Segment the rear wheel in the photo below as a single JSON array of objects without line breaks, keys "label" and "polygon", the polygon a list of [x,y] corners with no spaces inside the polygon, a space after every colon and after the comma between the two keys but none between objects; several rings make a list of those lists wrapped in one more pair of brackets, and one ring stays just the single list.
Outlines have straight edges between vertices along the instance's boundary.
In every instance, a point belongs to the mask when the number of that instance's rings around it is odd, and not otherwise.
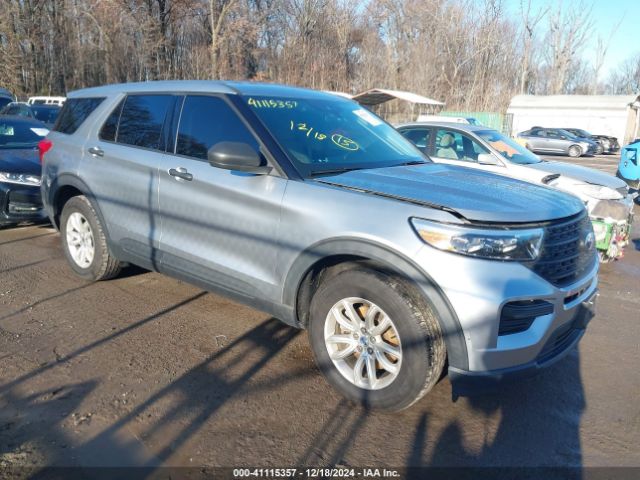
[{"label": "rear wheel", "polygon": [[429,391],[439,379],[446,357],[444,341],[438,320],[429,304],[407,283],[387,274],[358,267],[331,277],[322,284],[312,299],[309,332],[310,341],[318,366],[331,384],[345,397],[369,407],[398,410],[408,407]]},{"label": "rear wheel", "polygon": [[568,155],[573,158],[574,158],[578,157],[582,155],[582,150],[580,146],[576,145],[572,145],[568,150]]},{"label": "rear wheel", "polygon": [[80,276],[85,279],[95,281],[108,279],[117,276],[122,268],[122,264],[110,254],[107,244],[106,235],[93,206],[85,196],[77,196],[70,199],[63,207],[60,223],[60,231],[65,255],[72,269]]}]

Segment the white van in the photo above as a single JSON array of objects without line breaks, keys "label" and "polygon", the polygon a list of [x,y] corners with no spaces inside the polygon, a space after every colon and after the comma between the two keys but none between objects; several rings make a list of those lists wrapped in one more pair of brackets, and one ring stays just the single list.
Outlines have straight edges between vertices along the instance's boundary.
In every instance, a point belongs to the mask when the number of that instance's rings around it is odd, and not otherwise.
[{"label": "white van", "polygon": [[56,96],[33,96],[28,99],[27,103],[30,105],[55,105],[62,106],[66,99],[66,97]]},{"label": "white van", "polygon": [[416,121],[421,122],[449,122],[467,124],[482,126],[482,124],[476,119],[472,117],[459,117],[455,116],[433,115],[419,115]]}]

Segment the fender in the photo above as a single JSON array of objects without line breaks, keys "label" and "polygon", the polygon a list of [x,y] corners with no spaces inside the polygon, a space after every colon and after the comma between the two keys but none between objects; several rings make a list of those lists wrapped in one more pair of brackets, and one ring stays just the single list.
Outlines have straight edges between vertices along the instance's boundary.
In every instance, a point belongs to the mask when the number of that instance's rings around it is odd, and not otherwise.
[{"label": "fender", "polygon": [[285,279],[283,293],[283,304],[295,306],[298,292],[304,277],[314,264],[324,258],[339,255],[359,256],[386,265],[390,270],[398,273],[412,282],[432,305],[439,317],[445,340],[450,365],[468,371],[468,356],[463,331],[454,310],[442,291],[427,273],[418,266],[413,260],[392,250],[386,246],[367,240],[344,237],[319,242],[306,249],[296,258]]}]

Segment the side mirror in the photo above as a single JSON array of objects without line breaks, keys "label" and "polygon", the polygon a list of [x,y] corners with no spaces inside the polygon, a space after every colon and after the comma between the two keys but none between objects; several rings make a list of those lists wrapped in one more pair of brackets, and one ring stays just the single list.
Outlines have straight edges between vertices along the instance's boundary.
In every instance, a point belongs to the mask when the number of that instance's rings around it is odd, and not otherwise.
[{"label": "side mirror", "polygon": [[479,154],[477,160],[479,164],[483,165],[487,165],[500,166],[500,163],[493,155],[489,153],[481,153],[483,154]]},{"label": "side mirror", "polygon": [[261,175],[267,174],[271,171],[271,167],[267,166],[261,157],[252,147],[245,143],[239,142],[219,142],[211,147],[207,153],[209,163],[213,166],[219,168],[256,174]]},{"label": "side mirror", "polygon": [[562,135],[561,134],[560,139],[565,140],[567,140],[568,137],[564,135]]}]

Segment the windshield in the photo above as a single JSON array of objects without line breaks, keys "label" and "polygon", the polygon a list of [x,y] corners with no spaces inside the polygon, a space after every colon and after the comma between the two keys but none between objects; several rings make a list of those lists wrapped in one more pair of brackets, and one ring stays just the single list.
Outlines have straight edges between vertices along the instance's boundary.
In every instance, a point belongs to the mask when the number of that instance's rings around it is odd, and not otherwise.
[{"label": "windshield", "polygon": [[579,137],[575,134],[563,129],[558,129],[558,133],[567,137],[570,139],[579,139]]},{"label": "windshield", "polygon": [[47,106],[41,106],[35,105],[31,107],[33,112],[36,119],[45,123],[53,124],[56,120],[61,109],[59,107]]},{"label": "windshield", "polygon": [[514,140],[494,130],[476,131],[475,134],[487,142],[490,146],[501,154],[503,158],[511,162],[524,165],[531,164],[540,163],[541,159],[520,144]]},{"label": "windshield", "polygon": [[404,164],[421,163],[429,161],[408,141],[398,132],[369,111],[350,101],[341,99],[244,96],[244,100],[260,119],[286,152],[302,176],[357,169],[385,167]]},{"label": "windshield", "polygon": [[587,138],[591,137],[592,135],[588,132],[584,130],[580,129],[573,129],[568,131],[571,133],[572,133],[577,136]]},{"label": "windshield", "polygon": [[4,121],[0,118],[0,149],[36,147],[39,141],[43,139],[48,134],[49,130],[43,127],[38,127],[38,124],[19,122]]}]

